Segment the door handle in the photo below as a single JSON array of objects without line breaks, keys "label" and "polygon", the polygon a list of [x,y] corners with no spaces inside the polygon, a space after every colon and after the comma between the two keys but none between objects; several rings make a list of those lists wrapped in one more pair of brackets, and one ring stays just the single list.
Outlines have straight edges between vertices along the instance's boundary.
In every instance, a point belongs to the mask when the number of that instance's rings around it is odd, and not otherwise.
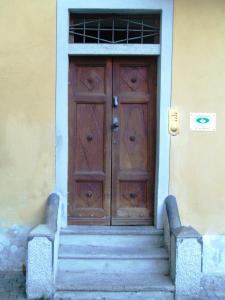
[{"label": "door handle", "polygon": [[113,131],[118,131],[119,125],[119,121],[117,117],[113,117],[112,128]]},{"label": "door handle", "polygon": [[113,96],[113,107],[118,107],[119,103],[119,101],[118,96]]}]

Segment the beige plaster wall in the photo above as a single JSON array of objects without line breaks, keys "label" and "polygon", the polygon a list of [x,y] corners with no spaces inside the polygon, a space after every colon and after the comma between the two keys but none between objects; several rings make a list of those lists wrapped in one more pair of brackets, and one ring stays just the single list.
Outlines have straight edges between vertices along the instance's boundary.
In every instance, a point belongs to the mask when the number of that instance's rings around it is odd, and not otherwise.
[{"label": "beige plaster wall", "polygon": [[[177,107],[180,113],[181,131],[179,136],[171,138],[171,160],[170,183],[170,192],[177,196],[183,224],[190,224],[195,227],[202,233],[218,233],[225,234],[225,224],[224,220],[225,212],[225,0],[175,0],[174,17],[173,63],[172,105]],[[191,132],[189,128],[189,112],[217,112],[217,132]]]},{"label": "beige plaster wall", "polygon": [[[21,224],[32,225],[40,222],[43,217],[43,210],[47,195],[54,189],[54,154],[55,105],[56,13],[55,0],[0,0],[0,162],[0,226],[9,226],[13,224]],[[179,136],[171,138],[171,154],[170,191],[177,196],[183,224],[191,224],[203,233],[225,233],[224,215],[225,211],[225,140],[224,136],[225,120],[225,0],[175,0],[174,7],[173,73],[172,104],[179,109],[181,117],[181,132]],[[191,132],[189,128],[189,112],[217,112],[217,131],[212,133]]]},{"label": "beige plaster wall", "polygon": [[54,111],[55,91],[56,13],[55,0],[0,0],[0,7],[0,206],[0,226],[8,226],[14,224],[21,224],[32,225],[40,222],[43,216],[43,210],[47,195],[53,190],[54,176]]}]

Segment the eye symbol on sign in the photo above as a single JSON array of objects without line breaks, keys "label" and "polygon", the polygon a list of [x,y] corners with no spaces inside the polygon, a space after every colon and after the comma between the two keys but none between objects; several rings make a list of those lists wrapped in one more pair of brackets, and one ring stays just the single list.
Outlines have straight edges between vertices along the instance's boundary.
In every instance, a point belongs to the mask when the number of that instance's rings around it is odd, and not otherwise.
[{"label": "eye symbol on sign", "polygon": [[205,117],[200,117],[196,119],[197,122],[201,124],[205,124],[209,122],[210,121],[209,118]]}]

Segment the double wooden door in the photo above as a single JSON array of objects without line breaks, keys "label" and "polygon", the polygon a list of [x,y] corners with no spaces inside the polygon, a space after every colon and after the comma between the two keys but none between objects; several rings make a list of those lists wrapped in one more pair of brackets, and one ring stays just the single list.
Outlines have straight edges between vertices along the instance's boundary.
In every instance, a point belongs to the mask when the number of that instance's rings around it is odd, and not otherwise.
[{"label": "double wooden door", "polygon": [[69,196],[68,218],[69,224],[138,225],[152,224],[153,220],[155,176],[155,147],[156,125],[156,57],[132,57],[128,58],[96,57],[71,57],[69,64],[69,166],[68,186]]}]

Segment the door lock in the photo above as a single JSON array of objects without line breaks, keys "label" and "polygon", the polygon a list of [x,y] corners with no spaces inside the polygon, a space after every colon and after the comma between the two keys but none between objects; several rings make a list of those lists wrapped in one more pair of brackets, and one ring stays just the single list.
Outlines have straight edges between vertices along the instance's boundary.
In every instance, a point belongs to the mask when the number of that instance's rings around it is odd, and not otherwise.
[{"label": "door lock", "polygon": [[119,103],[118,96],[113,96],[113,107],[118,107]]},{"label": "door lock", "polygon": [[112,128],[113,131],[118,131],[119,125],[119,121],[117,117],[113,117]]}]

